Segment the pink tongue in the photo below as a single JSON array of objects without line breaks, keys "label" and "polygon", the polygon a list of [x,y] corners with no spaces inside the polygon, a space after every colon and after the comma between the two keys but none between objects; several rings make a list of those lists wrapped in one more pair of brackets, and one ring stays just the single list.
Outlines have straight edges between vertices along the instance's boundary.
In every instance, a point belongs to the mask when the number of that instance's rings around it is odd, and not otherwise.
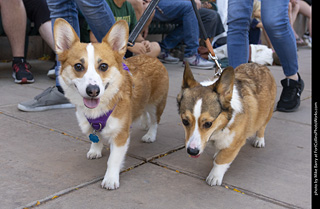
[{"label": "pink tongue", "polygon": [[189,155],[193,158],[196,158],[200,157],[200,154],[195,156]]},{"label": "pink tongue", "polygon": [[98,106],[98,105],[100,101],[99,97],[98,99],[88,98],[83,98],[84,105],[88,108],[92,109]]}]

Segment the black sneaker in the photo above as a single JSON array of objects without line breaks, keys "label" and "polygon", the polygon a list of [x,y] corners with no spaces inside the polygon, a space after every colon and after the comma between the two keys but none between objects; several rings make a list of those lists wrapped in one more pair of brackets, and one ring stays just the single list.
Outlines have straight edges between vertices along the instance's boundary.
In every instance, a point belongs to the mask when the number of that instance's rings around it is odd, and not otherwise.
[{"label": "black sneaker", "polygon": [[13,74],[12,75],[15,80],[15,83],[22,84],[29,83],[33,83],[34,81],[34,79],[32,73],[30,71],[31,67],[29,63],[25,62],[21,63],[17,63],[12,66],[13,70]]},{"label": "black sneaker", "polygon": [[280,98],[277,105],[277,110],[283,112],[292,112],[296,110],[297,110],[300,105],[300,97],[302,92],[304,88],[304,81],[303,81],[298,73],[299,80],[297,81],[288,78],[281,80],[281,85],[282,83],[283,89]]}]

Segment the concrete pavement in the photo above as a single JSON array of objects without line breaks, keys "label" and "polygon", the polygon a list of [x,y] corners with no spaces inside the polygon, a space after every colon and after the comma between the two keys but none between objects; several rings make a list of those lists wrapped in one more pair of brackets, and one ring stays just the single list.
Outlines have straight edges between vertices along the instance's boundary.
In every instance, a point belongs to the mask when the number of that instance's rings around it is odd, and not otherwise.
[{"label": "concrete pavement", "polygon": [[[212,159],[213,151],[209,145],[199,159],[189,158],[184,147],[184,132],[177,111],[176,96],[180,90],[183,69],[180,65],[166,65],[170,78],[170,87],[167,105],[158,130],[157,141],[151,144],[142,143],[140,140],[145,132],[139,129],[137,124],[134,124],[131,133],[131,142],[123,171],[120,176],[120,189],[113,191],[101,189],[100,184],[105,172],[109,152],[106,145],[102,158],[95,160],[87,160],[86,155],[90,145],[88,137],[82,134],[77,124],[74,109],[66,109],[32,113],[20,112],[17,108],[18,103],[32,98],[48,87],[54,85],[54,81],[46,76],[47,70],[52,66],[52,62],[44,61],[30,61],[35,79],[35,84],[23,85],[14,84],[11,74],[11,63],[0,63],[0,208],[29,208],[37,205],[37,208],[269,208],[311,208],[311,50],[306,48],[298,50],[300,73],[305,82],[300,109],[293,113],[275,112],[266,130],[266,147],[262,149],[253,148],[248,141],[225,175],[223,186],[209,187],[204,180],[212,168]],[[270,68],[277,81],[278,91],[277,102],[282,89],[280,82],[283,77],[282,67],[271,66]],[[197,80],[204,80],[213,75],[213,71],[193,70]]]}]

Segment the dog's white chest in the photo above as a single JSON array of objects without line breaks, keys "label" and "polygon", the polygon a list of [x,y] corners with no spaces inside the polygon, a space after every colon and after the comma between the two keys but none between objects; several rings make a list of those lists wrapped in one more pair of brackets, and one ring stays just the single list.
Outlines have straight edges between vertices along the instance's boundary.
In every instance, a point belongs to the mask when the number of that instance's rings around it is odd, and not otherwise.
[{"label": "dog's white chest", "polygon": [[229,147],[230,145],[233,141],[235,134],[235,132],[230,132],[230,130],[229,128],[225,128],[225,129],[216,132],[211,135],[210,140],[213,140],[214,142],[215,147],[220,150]]},{"label": "dog's white chest", "polygon": [[117,118],[110,116],[107,122],[105,128],[101,131],[101,135],[105,138],[108,139],[113,138],[120,132],[122,128],[122,124],[120,120]]}]

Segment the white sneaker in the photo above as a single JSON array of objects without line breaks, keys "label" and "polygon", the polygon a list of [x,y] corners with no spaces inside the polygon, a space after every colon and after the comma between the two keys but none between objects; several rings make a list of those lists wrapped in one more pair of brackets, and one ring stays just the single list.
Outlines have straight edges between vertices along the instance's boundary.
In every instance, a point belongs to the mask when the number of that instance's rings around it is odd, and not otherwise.
[{"label": "white sneaker", "polygon": [[199,69],[209,69],[207,70],[213,69],[213,68],[215,65],[215,63],[204,59],[199,55],[201,54],[195,54],[195,55],[185,58],[184,57],[184,62],[189,62],[190,66],[191,67]]},{"label": "white sneaker", "polygon": [[56,79],[55,69],[57,65],[57,64],[56,60],[55,63],[49,70],[47,74],[48,77],[52,79]]},{"label": "white sneaker", "polygon": [[172,56],[171,56],[169,52],[163,52],[163,51],[159,54],[158,58],[161,62],[166,63],[173,64],[177,64],[179,61],[179,59]]}]

